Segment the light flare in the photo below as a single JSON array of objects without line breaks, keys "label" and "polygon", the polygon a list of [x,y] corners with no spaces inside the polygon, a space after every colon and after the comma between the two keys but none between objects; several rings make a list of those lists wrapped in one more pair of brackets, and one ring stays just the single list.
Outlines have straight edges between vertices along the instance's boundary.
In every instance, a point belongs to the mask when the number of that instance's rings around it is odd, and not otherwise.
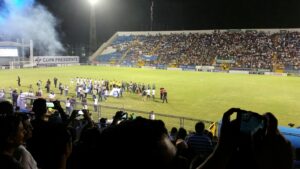
[{"label": "light flare", "polygon": [[88,0],[91,6],[95,6],[99,1],[100,0]]}]

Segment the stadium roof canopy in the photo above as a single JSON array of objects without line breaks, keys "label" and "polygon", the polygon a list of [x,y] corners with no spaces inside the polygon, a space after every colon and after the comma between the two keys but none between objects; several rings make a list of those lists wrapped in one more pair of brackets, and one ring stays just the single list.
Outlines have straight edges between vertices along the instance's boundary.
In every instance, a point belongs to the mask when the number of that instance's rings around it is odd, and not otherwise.
[{"label": "stadium roof canopy", "polygon": [[9,41],[3,41],[1,42],[0,43],[0,47],[29,47],[29,45],[27,44],[23,44],[15,42]]}]

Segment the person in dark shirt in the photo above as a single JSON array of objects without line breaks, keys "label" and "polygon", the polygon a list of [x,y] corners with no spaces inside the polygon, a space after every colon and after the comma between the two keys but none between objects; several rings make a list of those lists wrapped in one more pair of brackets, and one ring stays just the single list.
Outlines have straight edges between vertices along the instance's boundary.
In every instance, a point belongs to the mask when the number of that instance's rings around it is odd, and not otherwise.
[{"label": "person in dark shirt", "polygon": [[17,99],[19,95],[17,91],[18,90],[13,90],[12,95],[12,103],[15,110],[17,106]]},{"label": "person in dark shirt", "polygon": [[48,79],[46,83],[46,86],[45,87],[47,91],[47,93],[50,93],[50,85],[51,83],[49,79]]},{"label": "person in dark shirt", "polygon": [[58,80],[55,76],[54,79],[53,78],[55,89],[57,86],[57,84]]},{"label": "person in dark shirt", "polygon": [[166,88],[165,90],[164,88],[162,95],[163,104],[164,102],[168,103],[167,94]]},{"label": "person in dark shirt", "polygon": [[21,85],[21,80],[19,76],[18,76],[17,80],[19,88]]},{"label": "person in dark shirt", "polygon": [[160,99],[163,100],[163,94],[164,88],[160,88]]}]

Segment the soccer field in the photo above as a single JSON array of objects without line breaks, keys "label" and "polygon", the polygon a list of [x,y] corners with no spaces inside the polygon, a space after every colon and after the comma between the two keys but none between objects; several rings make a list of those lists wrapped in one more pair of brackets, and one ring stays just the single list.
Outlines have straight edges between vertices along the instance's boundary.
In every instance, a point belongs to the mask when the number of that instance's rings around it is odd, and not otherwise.
[{"label": "soccer field", "polygon": [[[51,79],[51,89],[54,89],[53,78],[57,77],[59,82],[70,86],[69,92],[74,95],[75,85],[71,86],[70,82],[71,78],[81,77],[83,78],[102,79],[122,81],[123,80],[128,82],[132,81],[147,84],[155,83],[156,87],[156,100],[142,101],[141,96],[134,94],[126,93],[124,97],[119,99],[115,98],[110,98],[105,102],[101,102],[100,104],[127,108],[145,111],[153,111],[158,113],[182,116],[211,121],[219,121],[225,111],[232,107],[236,107],[261,113],[267,112],[271,112],[275,114],[279,120],[279,124],[286,126],[291,122],[296,124],[296,126],[300,126],[300,103],[299,105],[300,92],[299,88],[300,84],[300,78],[296,77],[283,77],[256,75],[244,75],[221,73],[189,72],[181,71],[153,70],[149,69],[129,68],[107,67],[85,66],[76,66],[72,67],[64,67],[14,70],[1,70],[0,73],[1,88],[8,90],[9,87],[21,89],[26,92],[31,83],[36,91],[36,82],[41,79],[44,86],[47,79]],[[168,92],[168,104],[162,102],[159,98],[159,90],[160,86],[166,88]],[[21,78],[21,87],[17,88],[17,78],[18,74]],[[59,93],[58,88],[56,88],[54,93]],[[65,99],[58,94],[58,99]]]}]

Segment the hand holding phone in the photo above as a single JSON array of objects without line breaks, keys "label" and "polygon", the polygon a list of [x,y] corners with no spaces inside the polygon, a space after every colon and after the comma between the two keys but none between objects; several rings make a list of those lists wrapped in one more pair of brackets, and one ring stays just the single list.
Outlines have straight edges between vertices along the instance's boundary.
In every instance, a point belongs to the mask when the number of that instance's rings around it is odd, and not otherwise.
[{"label": "hand holding phone", "polygon": [[242,111],[237,112],[237,119],[239,123],[239,125],[240,133],[243,134],[251,135],[252,136],[260,130],[265,130],[266,124],[265,118],[257,113],[248,111],[240,110]]}]

